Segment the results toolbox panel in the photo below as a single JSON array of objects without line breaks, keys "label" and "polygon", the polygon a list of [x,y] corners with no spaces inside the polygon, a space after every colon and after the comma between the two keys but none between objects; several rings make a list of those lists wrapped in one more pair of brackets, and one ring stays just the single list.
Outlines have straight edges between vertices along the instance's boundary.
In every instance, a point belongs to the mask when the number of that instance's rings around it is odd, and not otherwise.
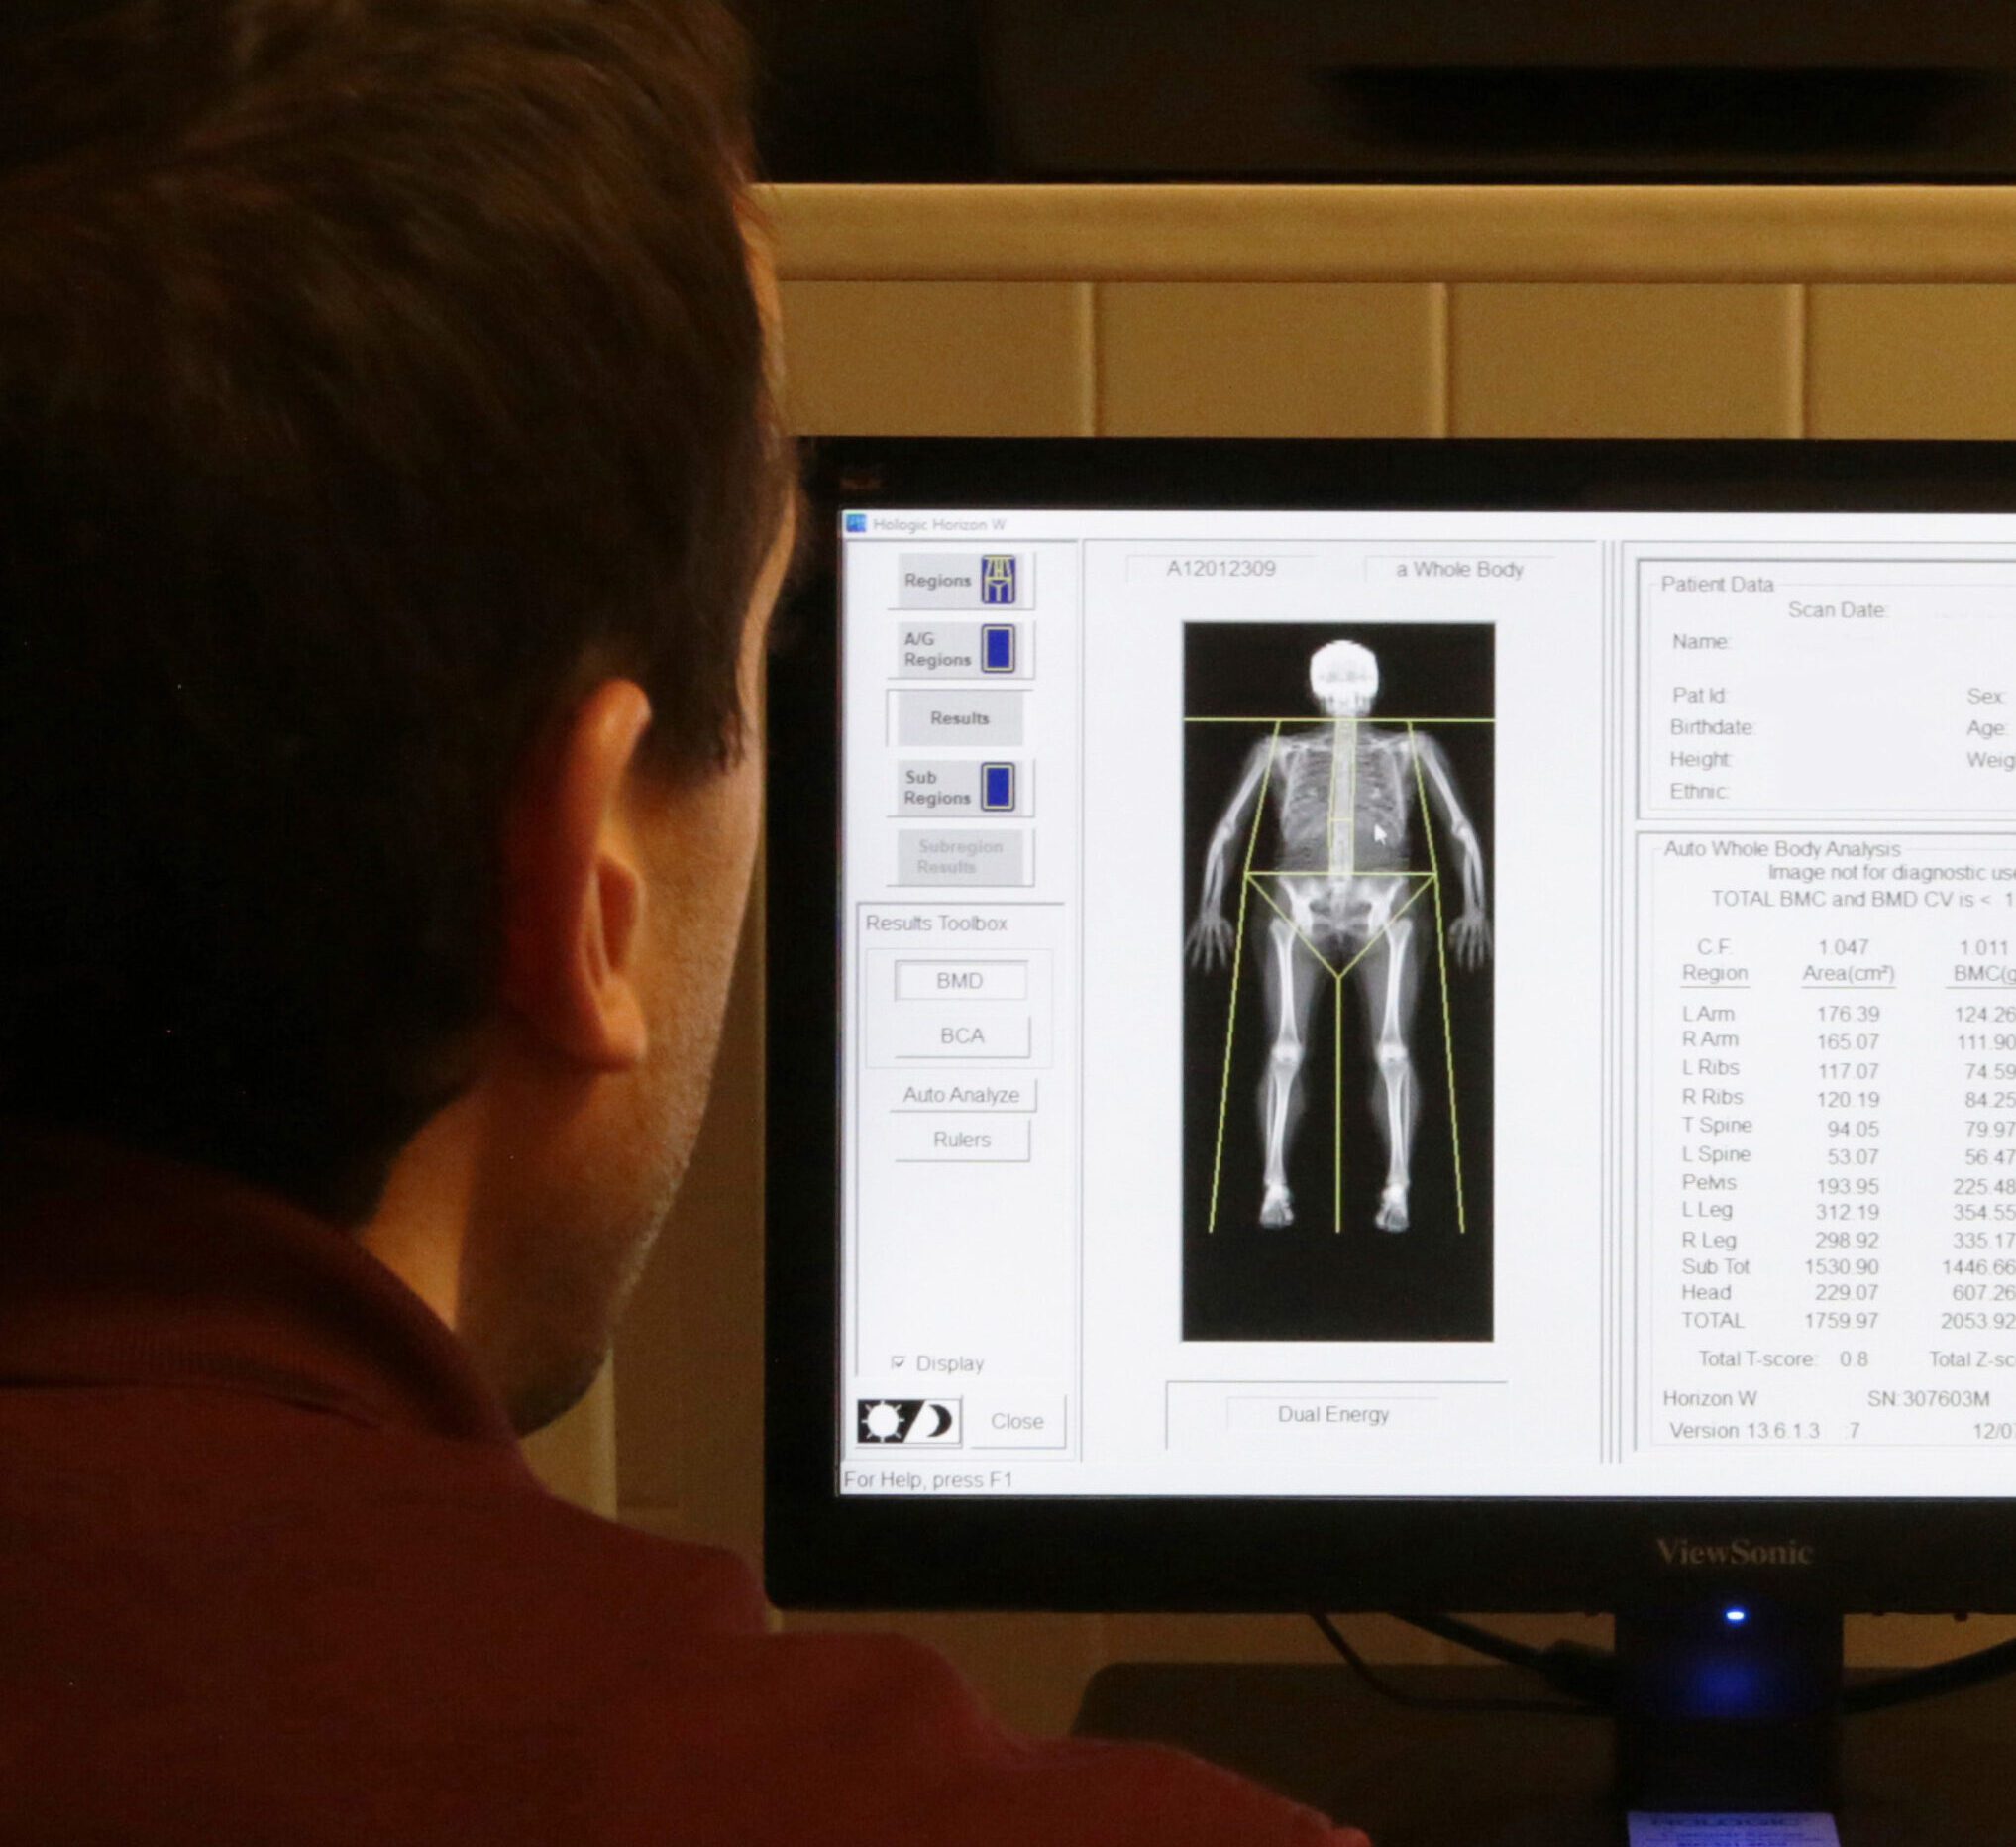
[{"label": "results toolbox panel", "polygon": [[1074,1456],[1078,1379],[1077,819],[1070,802],[1044,803],[1043,790],[1076,787],[1079,722],[1076,546],[987,542],[986,523],[948,514],[915,537],[850,546],[844,666],[850,713],[881,702],[882,726],[850,732],[845,799],[850,886],[847,1143],[851,1192],[845,1347],[852,1430],[842,1430],[850,1486],[907,1491],[1008,1486],[1016,1458]]}]

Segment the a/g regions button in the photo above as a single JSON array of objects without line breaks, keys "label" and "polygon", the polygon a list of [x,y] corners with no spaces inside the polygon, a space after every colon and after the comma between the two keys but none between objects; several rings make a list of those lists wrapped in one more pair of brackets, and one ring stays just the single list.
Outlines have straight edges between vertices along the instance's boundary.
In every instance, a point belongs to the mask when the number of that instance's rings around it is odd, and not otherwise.
[{"label": "a/g regions button", "polygon": [[963,1441],[960,1398],[926,1400],[868,1398],[857,1400],[856,1437],[861,1445],[931,1445],[957,1448]]}]

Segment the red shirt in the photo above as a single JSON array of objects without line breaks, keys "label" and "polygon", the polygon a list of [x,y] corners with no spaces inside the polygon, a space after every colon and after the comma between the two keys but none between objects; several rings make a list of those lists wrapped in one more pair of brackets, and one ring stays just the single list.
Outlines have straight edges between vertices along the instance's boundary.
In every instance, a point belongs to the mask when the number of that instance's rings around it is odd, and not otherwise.
[{"label": "red shirt", "polygon": [[232,1181],[92,1143],[0,1136],[0,1842],[178,1847],[666,1844],[1129,1843],[1310,1847],[1332,1839],[1322,1819],[1199,1762],[1147,1747],[1029,1741],[994,1724],[949,1664],[902,1639],[765,1634],[759,1586],[732,1556],[636,1534],[557,1501],[530,1475],[503,1415],[454,1337],[398,1279],[336,1229]]}]

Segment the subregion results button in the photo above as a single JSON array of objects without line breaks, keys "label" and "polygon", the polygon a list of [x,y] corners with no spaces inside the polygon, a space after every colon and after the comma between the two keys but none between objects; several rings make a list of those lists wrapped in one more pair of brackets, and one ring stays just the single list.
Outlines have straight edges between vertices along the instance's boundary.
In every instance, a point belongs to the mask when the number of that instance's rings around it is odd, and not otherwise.
[{"label": "subregion results button", "polygon": [[1015,829],[940,828],[899,828],[896,884],[909,886],[1012,886],[1029,884],[1032,879],[1029,848],[1030,834]]}]

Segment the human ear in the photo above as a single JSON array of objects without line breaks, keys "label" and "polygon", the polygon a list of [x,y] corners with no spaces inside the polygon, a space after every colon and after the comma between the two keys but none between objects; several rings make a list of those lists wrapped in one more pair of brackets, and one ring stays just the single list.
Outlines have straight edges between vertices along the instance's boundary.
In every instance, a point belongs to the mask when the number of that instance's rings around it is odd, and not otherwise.
[{"label": "human ear", "polygon": [[621,799],[652,710],[644,692],[632,682],[614,678],[595,687],[559,731],[532,754],[507,817],[504,857],[504,955],[500,999],[532,1036],[563,1061],[591,1072],[619,1072],[642,1061],[649,1036],[636,975],[648,889]]}]

